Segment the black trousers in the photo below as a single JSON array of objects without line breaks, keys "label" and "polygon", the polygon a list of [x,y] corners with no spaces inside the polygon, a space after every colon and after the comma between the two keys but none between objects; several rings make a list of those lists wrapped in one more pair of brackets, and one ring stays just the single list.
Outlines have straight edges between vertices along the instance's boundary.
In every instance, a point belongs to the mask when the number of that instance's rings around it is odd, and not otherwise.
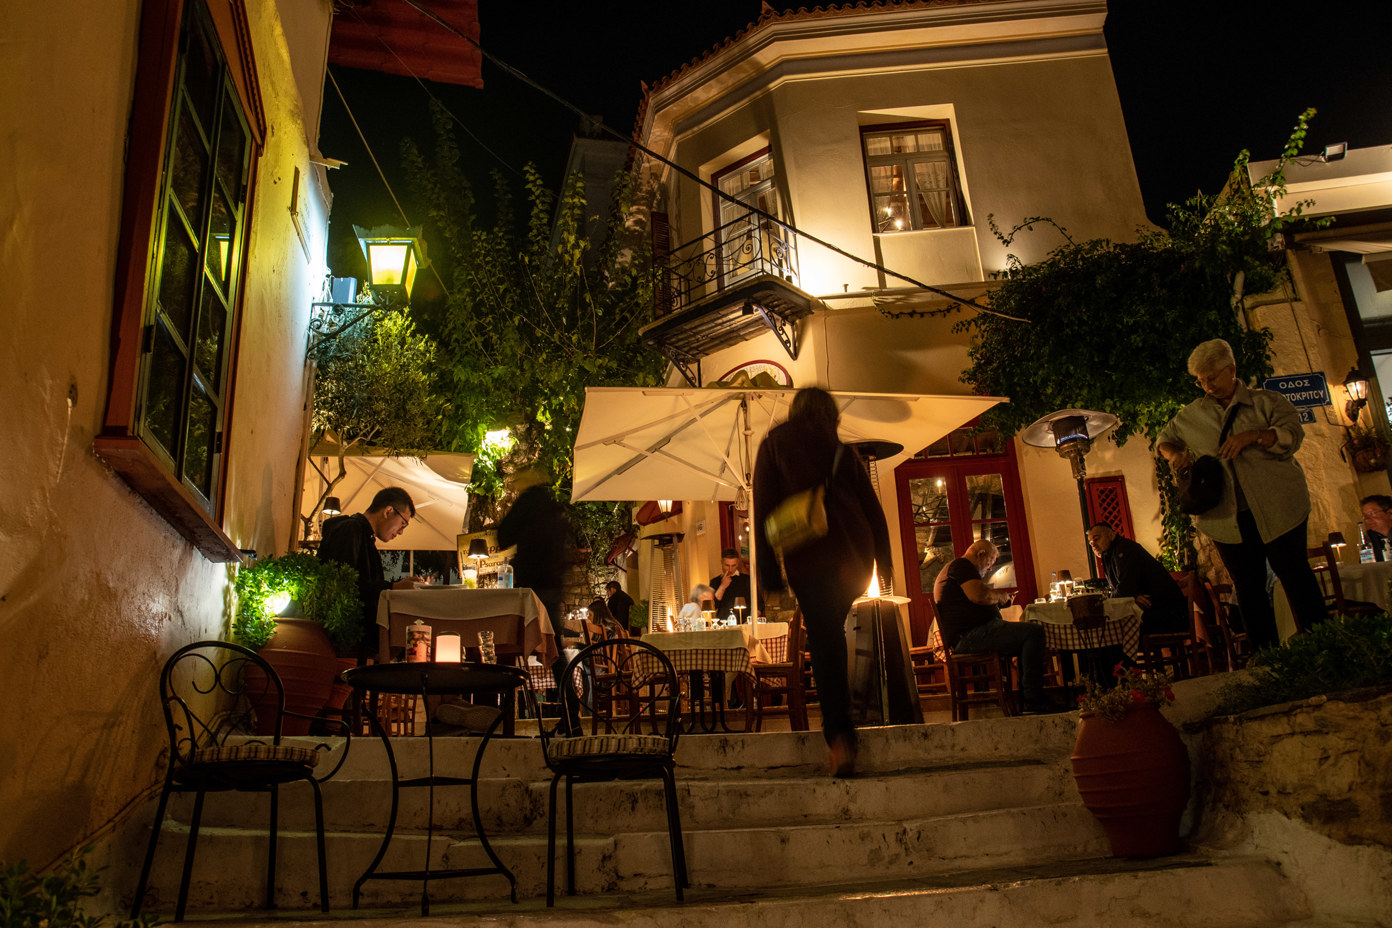
[{"label": "black trousers", "polygon": [[822,727],[825,740],[829,745],[837,736],[847,735],[854,739],[854,726],[851,719],[845,622],[854,601],[864,588],[848,591],[830,578],[818,578],[791,584],[802,614],[822,716]]},{"label": "black trousers", "polygon": [[1214,542],[1219,554],[1233,581],[1235,591],[1253,646],[1266,647],[1280,643],[1273,607],[1266,588],[1268,563],[1282,585],[1299,628],[1308,628],[1328,617],[1324,596],[1307,558],[1307,520],[1303,520],[1297,527],[1268,542],[1263,542],[1250,511],[1238,512],[1238,524],[1243,541],[1238,544]]}]

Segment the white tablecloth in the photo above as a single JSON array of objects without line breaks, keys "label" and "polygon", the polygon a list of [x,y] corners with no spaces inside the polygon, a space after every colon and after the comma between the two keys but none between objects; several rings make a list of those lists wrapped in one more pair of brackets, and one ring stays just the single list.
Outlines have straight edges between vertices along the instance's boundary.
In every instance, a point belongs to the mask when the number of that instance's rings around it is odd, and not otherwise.
[{"label": "white tablecloth", "polygon": [[[770,662],[770,656],[762,643],[760,634],[753,630],[781,624],[783,635],[787,632],[786,623],[767,623],[763,626],[746,624],[693,632],[651,633],[644,635],[641,640],[663,651],[679,673],[698,671],[723,671],[750,674],[751,660]],[[639,654],[635,663],[644,673],[656,670],[642,665],[644,655]]]},{"label": "white tablecloth", "polygon": [[498,647],[512,646],[527,654],[536,653],[548,667],[558,655],[551,619],[538,597],[529,589],[473,589],[451,586],[408,590],[387,590],[380,594],[377,613],[377,624],[387,630],[383,652],[404,645],[404,629],[418,618],[432,626],[433,633],[444,631],[459,631],[465,648],[476,645],[478,630],[493,630]]},{"label": "white tablecloth", "polygon": [[1388,581],[1392,579],[1392,562],[1374,562],[1351,564],[1340,564],[1338,569],[1342,588],[1345,599],[1373,603],[1387,609],[1389,603],[1388,590]]},{"label": "white tablecloth", "polygon": [[[1117,597],[1104,600],[1104,609],[1107,619],[1103,627],[1095,632],[1081,632],[1072,625],[1072,613],[1065,602],[1032,603],[1023,607],[1016,605],[1002,607],[1001,614],[1006,621],[1032,621],[1044,626],[1046,647],[1052,650],[1073,651],[1112,645],[1121,645],[1128,654],[1135,654],[1139,649],[1141,621],[1141,610],[1130,597]],[[928,644],[940,653],[942,648],[941,636],[935,619],[930,631]]]}]

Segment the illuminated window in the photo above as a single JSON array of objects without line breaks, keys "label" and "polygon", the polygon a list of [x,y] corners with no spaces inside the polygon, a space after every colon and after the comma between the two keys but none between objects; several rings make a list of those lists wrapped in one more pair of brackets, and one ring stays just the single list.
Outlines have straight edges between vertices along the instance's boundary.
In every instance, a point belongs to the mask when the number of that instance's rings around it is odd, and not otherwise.
[{"label": "illuminated window", "polygon": [[881,233],[957,227],[967,222],[952,148],[950,126],[944,122],[925,122],[891,127],[875,126],[861,131],[875,232]]},{"label": "illuminated window", "polygon": [[[150,0],[144,6],[126,182],[122,240],[116,277],[116,342],[104,430],[94,443],[97,451],[182,534],[214,560],[236,560],[237,550],[221,529],[221,502],[233,345],[249,213],[249,193],[258,141],[264,134],[254,64],[236,37],[246,25],[244,6],[232,0]],[[247,99],[254,101],[257,122],[248,122]]]}]

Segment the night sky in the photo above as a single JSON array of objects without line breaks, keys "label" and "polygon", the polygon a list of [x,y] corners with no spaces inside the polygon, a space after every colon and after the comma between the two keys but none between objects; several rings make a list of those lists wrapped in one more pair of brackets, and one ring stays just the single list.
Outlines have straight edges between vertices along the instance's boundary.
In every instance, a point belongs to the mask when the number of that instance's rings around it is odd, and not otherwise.
[{"label": "night sky", "polygon": [[[1392,3],[1387,0],[1296,2],[1289,0],[1112,0],[1105,32],[1148,216],[1157,224],[1164,218],[1164,204],[1220,188],[1238,152],[1246,147],[1257,161],[1276,157],[1299,113],[1308,106],[1318,109],[1304,151],[1315,154],[1331,143],[1346,142],[1352,148],[1392,145]],[[633,127],[641,94],[640,81],[654,83],[758,18],[760,0],[669,0],[665,3],[607,0],[585,2],[480,0],[481,43],[486,50],[627,136]],[[436,84],[427,85],[470,130],[457,136],[482,200],[488,200],[495,168],[520,183],[522,164],[533,161],[555,185],[559,181],[577,116],[485,62],[483,90]],[[412,79],[334,67],[334,75],[410,217],[419,223],[400,164],[399,139],[408,135],[429,150],[426,91]],[[401,221],[331,86],[327,84],[320,144],[324,154],[350,163],[329,175],[336,196],[330,263],[341,276],[359,271],[343,265],[356,251],[349,227]]]}]

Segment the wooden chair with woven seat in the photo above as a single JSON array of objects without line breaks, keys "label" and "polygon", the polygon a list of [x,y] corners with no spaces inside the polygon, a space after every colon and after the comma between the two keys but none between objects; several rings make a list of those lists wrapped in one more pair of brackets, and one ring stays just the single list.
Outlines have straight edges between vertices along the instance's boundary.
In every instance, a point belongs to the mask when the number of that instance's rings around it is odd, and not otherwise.
[{"label": "wooden chair with woven seat", "polygon": [[998,706],[1004,716],[1019,716],[1019,701],[1012,685],[1012,658],[993,651],[974,653],[956,653],[944,644],[944,662],[953,722],[968,720],[970,708],[978,706]]},{"label": "wooden chair with woven seat", "polygon": [[1192,582],[1192,571],[1180,571],[1170,573],[1186,596],[1186,613],[1189,624],[1189,630],[1169,632],[1142,633],[1138,663],[1145,672],[1166,674],[1171,680],[1187,679],[1195,675],[1195,652],[1197,637],[1194,632],[1195,614],[1195,602],[1188,592]]},{"label": "wooden chair with woven seat", "polygon": [[[803,645],[802,613],[797,609],[788,624],[786,661],[753,664],[754,697],[746,725],[746,730],[761,731],[765,714],[787,714],[791,731],[807,731],[809,727],[807,708],[803,689],[805,653]],[[774,698],[781,698],[783,705],[772,705]]]},{"label": "wooden chair with woven seat", "polygon": [[1088,674],[1095,682],[1100,684],[1109,679],[1111,675],[1098,665],[1103,629],[1106,622],[1106,617],[1104,604],[1105,598],[1102,593],[1086,593],[1070,597],[1067,601],[1073,624],[1084,644],[1087,652],[1085,662]]},{"label": "wooden chair with woven seat", "polygon": [[1221,632],[1225,644],[1229,668],[1234,670],[1244,668],[1255,650],[1248,634],[1240,605],[1232,601],[1233,587],[1229,584],[1213,584],[1204,580],[1204,586],[1210,598],[1213,613]]},{"label": "wooden chair with woven seat", "polygon": [[[566,813],[567,894],[576,895],[574,840],[574,783],[658,779],[663,783],[669,840],[677,901],[682,901],[685,887],[689,886],[674,776],[676,747],[680,729],[680,690],[678,678],[669,659],[657,648],[639,639],[600,640],[580,650],[565,667],[559,687],[565,718],[581,711],[580,681],[588,669],[595,716],[604,731],[584,737],[554,737],[543,727],[540,741],[547,766],[553,773],[549,794],[547,885],[547,906],[554,906],[557,797],[559,784],[565,781]],[[600,705],[612,706],[616,711],[601,714]]]},{"label": "wooden chair with woven seat", "polygon": [[[320,750],[329,746],[283,745],[280,734],[284,717],[307,718],[284,709],[284,691],[278,675],[266,661],[247,648],[221,641],[199,641],[180,648],[165,663],[159,679],[159,693],[168,736],[168,763],[152,831],[133,898],[132,919],[140,914],[171,794],[194,793],[194,798],[174,919],[183,922],[205,798],[210,792],[267,792],[270,796],[269,844],[264,907],[275,909],[279,787],[299,781],[311,787],[315,809],[320,909],[329,912],[323,807],[320,783],[334,775],[343,764],[351,739],[351,724],[344,718],[324,722],[346,738],[335,767],[319,776],[315,775]],[[273,734],[264,738],[244,739],[236,737],[245,714],[237,711],[246,696],[273,695],[276,716],[268,722]],[[261,670],[254,684],[242,672],[248,667]],[[248,686],[268,687],[269,693],[249,692]]]},{"label": "wooden chair with woven seat", "polygon": [[[1339,572],[1339,562],[1330,544],[1326,543],[1321,546],[1307,548],[1307,555],[1325,598],[1326,607],[1330,614],[1353,615],[1373,615],[1386,611],[1374,603],[1351,600],[1345,598]],[[1297,632],[1307,630],[1302,627],[1299,619],[1292,609],[1292,618],[1295,623]]]}]

